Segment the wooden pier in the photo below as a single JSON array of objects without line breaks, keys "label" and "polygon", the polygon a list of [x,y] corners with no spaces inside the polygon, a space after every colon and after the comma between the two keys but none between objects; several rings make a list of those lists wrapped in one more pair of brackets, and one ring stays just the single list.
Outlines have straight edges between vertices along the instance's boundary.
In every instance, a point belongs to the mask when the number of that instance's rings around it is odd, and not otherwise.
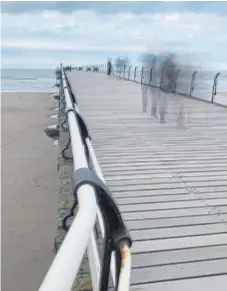
[{"label": "wooden pier", "polygon": [[[131,291],[174,291],[178,290],[189,291],[225,291],[227,283],[227,108],[177,95],[169,95],[167,110],[166,123],[162,124],[157,119],[150,116],[150,101],[146,112],[142,111],[141,85],[102,74],[74,70],[68,73],[68,77],[72,90],[78,101],[80,110],[88,126],[92,139],[92,143],[107,183],[117,202],[133,239],[132,254]],[[184,119],[183,126],[177,126],[178,109],[184,104]]]}]

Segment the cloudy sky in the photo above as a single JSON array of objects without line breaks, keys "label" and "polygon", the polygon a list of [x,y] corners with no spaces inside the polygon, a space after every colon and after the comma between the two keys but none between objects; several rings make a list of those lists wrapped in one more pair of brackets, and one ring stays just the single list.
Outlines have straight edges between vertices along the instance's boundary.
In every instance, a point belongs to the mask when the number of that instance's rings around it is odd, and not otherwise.
[{"label": "cloudy sky", "polygon": [[61,62],[74,65],[89,64],[94,64],[106,62],[108,56],[113,57],[117,55],[123,56],[127,55],[133,64],[138,63],[139,54],[148,50],[154,53],[173,51],[197,63],[204,68],[218,70],[227,70],[226,48],[227,44],[227,2],[165,2],[5,2],[1,4],[2,67],[19,68],[41,67],[53,68]]}]

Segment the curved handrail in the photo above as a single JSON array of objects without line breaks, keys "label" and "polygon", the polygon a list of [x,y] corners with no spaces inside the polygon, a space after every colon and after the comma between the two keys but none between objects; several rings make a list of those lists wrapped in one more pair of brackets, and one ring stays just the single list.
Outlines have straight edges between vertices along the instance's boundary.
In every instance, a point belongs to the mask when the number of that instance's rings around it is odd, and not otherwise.
[{"label": "curved handrail", "polygon": [[[79,111],[76,99],[72,91],[66,73],[61,65],[61,78],[60,82],[64,97],[63,102],[69,129],[74,167],[73,180],[75,201],[73,206],[79,205],[79,209],[55,258],[47,273],[39,291],[69,291],[79,270],[86,248],[87,248],[93,288],[94,291],[108,291],[109,271],[111,269],[114,285],[117,291],[125,291],[129,290],[130,281],[131,261],[130,248],[132,243],[124,224],[117,206],[107,187],[100,167],[97,160],[86,125]],[[96,221],[96,212],[97,214],[102,236],[104,239],[104,256],[101,264],[98,256],[98,252],[93,229]],[[90,161],[94,165],[91,170]],[[89,198],[89,201],[85,200]]]},{"label": "curved handrail", "polygon": [[[120,256],[114,252],[112,255],[111,266],[111,272],[113,280],[115,286],[119,285],[117,290],[124,291],[128,290],[129,286],[130,275],[131,265],[131,259],[129,246],[127,240],[126,235],[125,239],[121,240],[119,247]],[[98,162],[89,136],[88,137],[88,133],[84,138],[92,164],[96,174],[99,178],[105,185],[105,180]],[[107,205],[103,204],[103,199],[97,209],[97,213],[100,226],[103,239],[105,235],[110,236],[106,231],[104,227],[105,225],[104,221],[108,221],[108,216],[104,218],[106,219],[103,221],[101,212],[104,210]],[[101,281],[108,277],[108,271],[103,268],[101,273],[102,273]],[[75,104],[75,111],[79,114],[81,119],[83,119],[81,114],[76,103]],[[119,259],[124,261],[123,267],[119,267]],[[106,290],[106,285],[102,285],[100,290]],[[127,234],[127,231],[124,226],[122,230],[124,237],[125,230]],[[114,216],[113,212],[109,219],[112,220]],[[115,271],[119,269],[119,270],[117,275]],[[117,217],[120,217],[120,214],[118,212]],[[120,233],[118,228],[118,237]],[[105,259],[103,263],[104,265],[106,260]],[[113,227],[116,229],[116,226]],[[117,256],[117,261],[116,258],[116,254]],[[100,206],[101,208],[100,212]]]},{"label": "curved handrail", "polygon": [[[77,195],[80,207],[76,216],[70,228],[70,230],[67,234],[47,273],[38,291],[66,291],[70,290],[78,272],[90,237],[96,220],[96,195],[93,187],[85,184],[79,187],[77,191]],[[74,171],[83,168],[88,168],[87,161],[84,152],[84,146],[81,137],[78,123],[75,117],[75,115],[72,109],[72,104],[66,82],[65,75],[61,66],[62,81],[67,111],[67,115],[72,148]]]}]

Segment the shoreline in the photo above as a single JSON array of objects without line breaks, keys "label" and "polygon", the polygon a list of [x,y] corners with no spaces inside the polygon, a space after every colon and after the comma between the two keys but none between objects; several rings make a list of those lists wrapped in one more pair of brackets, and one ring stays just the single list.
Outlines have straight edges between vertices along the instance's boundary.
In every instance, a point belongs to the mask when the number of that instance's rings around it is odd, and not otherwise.
[{"label": "shoreline", "polygon": [[57,147],[52,146],[52,141],[48,139],[44,132],[45,126],[54,122],[50,117],[52,114],[50,96],[51,92],[1,92],[2,134],[2,252],[2,290],[18,290],[29,291],[38,289],[54,257],[53,249],[56,232],[56,223],[58,202],[59,180],[57,169]]}]

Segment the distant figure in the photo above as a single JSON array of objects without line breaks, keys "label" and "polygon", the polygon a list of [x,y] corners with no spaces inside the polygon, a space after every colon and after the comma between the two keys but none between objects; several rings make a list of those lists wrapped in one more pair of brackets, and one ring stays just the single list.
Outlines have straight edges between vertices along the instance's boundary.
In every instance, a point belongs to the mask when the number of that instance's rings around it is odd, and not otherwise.
[{"label": "distant figure", "polygon": [[112,65],[110,59],[108,59],[107,66],[107,75],[111,75],[112,69]]}]

